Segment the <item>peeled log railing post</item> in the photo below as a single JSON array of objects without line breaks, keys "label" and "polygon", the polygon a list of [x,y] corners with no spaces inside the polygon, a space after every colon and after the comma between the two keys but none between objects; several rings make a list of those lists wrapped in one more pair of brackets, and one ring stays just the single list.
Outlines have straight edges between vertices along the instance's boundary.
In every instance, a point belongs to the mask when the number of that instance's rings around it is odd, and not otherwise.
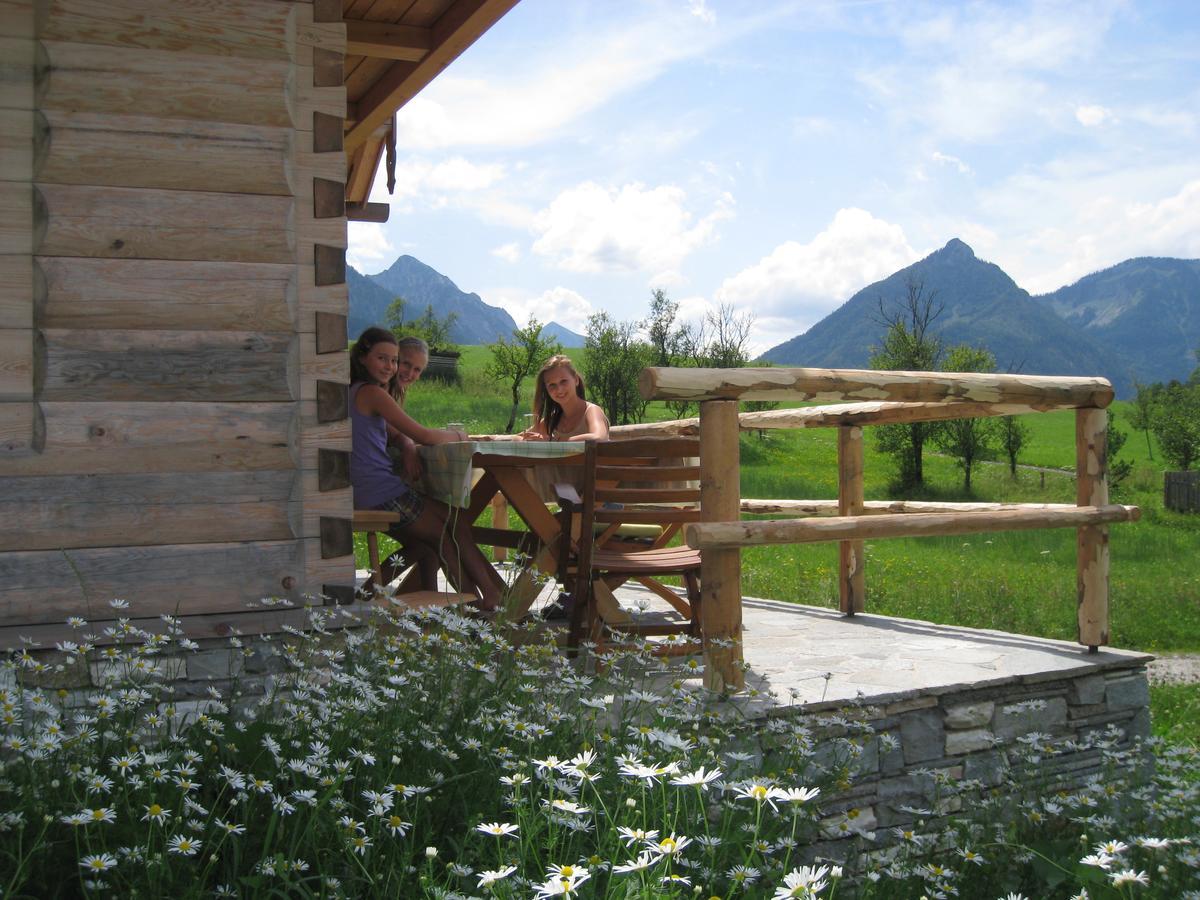
[{"label": "peeled log railing post", "polygon": [[[492,514],[492,526],[497,529],[509,529],[508,505],[507,499],[502,492],[497,491],[490,503]],[[495,562],[504,562],[507,558],[507,548],[502,546],[494,546],[493,551],[493,558]]]},{"label": "peeled log railing post", "polygon": [[[1088,646],[1090,652],[1096,652],[1098,647],[1109,643],[1108,605],[1109,565],[1108,526],[1103,524],[1083,526],[1077,529],[1077,566],[1078,642]],[[1081,408],[1076,413],[1077,506],[1105,506],[1108,502],[1107,467],[1107,414],[1105,409]]]},{"label": "peeled log railing post", "polygon": [[[705,659],[705,686],[714,691],[735,691],[744,688],[740,550],[736,547],[702,552],[701,569],[701,604],[700,617]],[[738,406],[736,401],[719,400],[700,402],[701,492],[702,518],[704,522],[737,522],[740,518],[740,476]]]},{"label": "peeled log railing post", "polygon": [[[862,516],[864,509],[864,451],[863,428],[855,426],[838,426],[838,516]],[[864,542],[860,540],[839,541],[839,595],[841,612],[848,616],[865,610]]]}]

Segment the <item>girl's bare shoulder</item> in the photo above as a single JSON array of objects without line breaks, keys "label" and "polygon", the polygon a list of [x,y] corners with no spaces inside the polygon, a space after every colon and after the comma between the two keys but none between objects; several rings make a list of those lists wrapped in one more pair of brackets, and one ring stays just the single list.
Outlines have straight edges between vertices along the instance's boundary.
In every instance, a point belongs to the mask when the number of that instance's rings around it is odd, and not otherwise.
[{"label": "girl's bare shoulder", "polygon": [[377,385],[362,381],[357,391],[355,400],[360,412],[376,412],[382,407],[389,404],[394,405],[395,401],[384,389]]}]

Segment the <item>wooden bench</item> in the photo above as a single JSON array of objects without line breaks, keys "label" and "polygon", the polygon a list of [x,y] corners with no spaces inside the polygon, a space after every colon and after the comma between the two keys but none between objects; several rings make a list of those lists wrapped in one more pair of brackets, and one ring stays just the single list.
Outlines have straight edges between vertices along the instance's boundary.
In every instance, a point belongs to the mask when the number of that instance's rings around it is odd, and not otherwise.
[{"label": "wooden bench", "polygon": [[[387,532],[390,526],[400,521],[400,514],[385,510],[354,510],[352,525],[353,532],[366,533],[370,575],[357,590],[370,600],[378,593],[386,593],[386,585],[406,570],[418,564],[417,558],[406,556],[404,546],[385,560],[381,560],[379,548],[379,534]],[[437,585],[421,584],[419,590],[412,590],[411,574],[402,580],[396,591],[388,596],[393,603],[410,607],[446,606],[472,602],[478,599],[474,594],[441,591],[436,589]],[[385,580],[385,565],[387,576]]]}]

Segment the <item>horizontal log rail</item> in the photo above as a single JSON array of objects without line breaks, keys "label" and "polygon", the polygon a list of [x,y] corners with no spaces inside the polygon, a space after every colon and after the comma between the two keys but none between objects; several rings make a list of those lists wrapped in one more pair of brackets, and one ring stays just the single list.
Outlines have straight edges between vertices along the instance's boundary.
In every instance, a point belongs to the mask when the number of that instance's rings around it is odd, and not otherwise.
[{"label": "horizontal log rail", "polygon": [[[904,500],[885,500],[881,501],[864,501],[861,514],[870,516],[893,513],[945,513],[968,512],[995,512],[1009,510],[1071,510],[1079,508],[1074,504],[934,501]],[[839,501],[822,499],[763,499],[741,498],[741,513],[755,515],[834,516],[838,514]]]},{"label": "horizontal log rail", "polygon": [[684,526],[684,539],[691,548],[701,550],[740,548],[749,546],[908,537],[959,535],[1043,528],[1078,527],[1133,521],[1141,517],[1137,506],[1108,505],[1103,507],[1076,507],[1044,509],[1011,509],[973,512],[907,513],[735,522],[694,523]]},{"label": "horizontal log rail", "polygon": [[[740,431],[756,431],[803,428],[900,424],[958,419],[1019,415],[1044,411],[1027,404],[992,404],[973,402],[914,402],[883,401],[849,403],[740,413],[738,417]],[[696,436],[699,432],[699,418],[690,418],[616,426],[610,430],[616,439],[657,436]]]},{"label": "horizontal log rail", "polygon": [[705,401],[711,400],[820,401],[832,402],[863,401],[947,402],[958,401],[992,404],[1018,404],[1039,411],[1066,408],[1106,408],[1114,398],[1113,386],[1104,378],[937,372],[922,372],[805,368],[692,369],[688,368],[646,367],[639,376],[639,390],[643,399]]},{"label": "horizontal log rail", "polygon": [[[706,554],[702,577],[704,651],[708,686],[735,691],[744,685],[741,634],[740,548],[769,544],[837,542],[840,608],[848,616],[866,609],[864,540],[1067,527],[1077,529],[1077,640],[1092,652],[1108,642],[1108,524],[1138,520],[1139,508],[1109,504],[1107,484],[1107,407],[1115,397],[1110,383],[1104,378],[801,368],[692,369],[644,368],[638,386],[646,400],[686,400],[699,402],[698,418],[613,427],[612,438],[700,434],[702,521],[685,526],[685,542]],[[1076,419],[1076,503],[971,503],[865,500],[863,496],[864,426],[1024,414],[1074,408]],[[832,427],[838,429],[838,497],[834,500],[743,500],[738,489],[738,431],[812,427]],[[737,414],[738,400],[823,401],[821,406]],[[741,521],[741,514],[806,516],[802,518]]]}]

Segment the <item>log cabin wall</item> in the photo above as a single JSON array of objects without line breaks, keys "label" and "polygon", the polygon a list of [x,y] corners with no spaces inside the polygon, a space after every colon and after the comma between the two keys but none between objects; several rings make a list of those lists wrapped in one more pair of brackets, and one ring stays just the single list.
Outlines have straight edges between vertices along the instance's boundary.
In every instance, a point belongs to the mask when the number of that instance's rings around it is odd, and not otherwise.
[{"label": "log cabin wall", "polygon": [[343,121],[345,28],[339,3],[264,0],[0,0],[3,70],[0,86],[0,471],[0,632],[53,636],[66,617],[109,618],[112,597],[128,598],[134,618],[181,615],[196,635],[271,628],[271,613],[247,613],[247,604],[266,596],[348,598],[352,583],[348,454]]}]

